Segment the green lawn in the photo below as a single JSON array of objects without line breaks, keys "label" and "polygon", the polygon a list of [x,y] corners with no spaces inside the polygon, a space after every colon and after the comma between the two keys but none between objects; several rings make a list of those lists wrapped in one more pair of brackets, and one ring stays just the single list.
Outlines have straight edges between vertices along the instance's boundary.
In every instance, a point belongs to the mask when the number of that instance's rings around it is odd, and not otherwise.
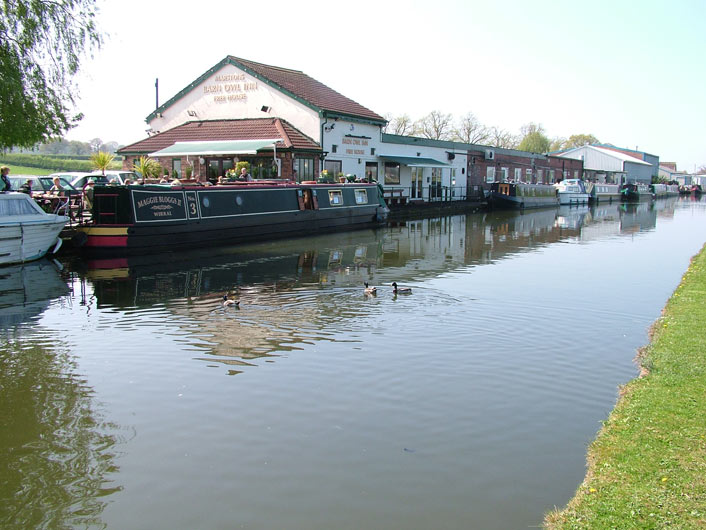
[{"label": "green lawn", "polygon": [[620,400],[589,449],[587,476],[565,509],[547,514],[544,527],[555,529],[619,529],[706,528],[706,246],[692,261],[680,284],[668,302],[662,316],[653,326],[651,343],[640,354],[643,376],[627,384],[622,390]]},{"label": "green lawn", "polygon": [[30,175],[41,176],[48,175],[58,171],[54,170],[40,168],[19,166],[8,164],[3,164],[10,168],[10,176],[25,175]]}]

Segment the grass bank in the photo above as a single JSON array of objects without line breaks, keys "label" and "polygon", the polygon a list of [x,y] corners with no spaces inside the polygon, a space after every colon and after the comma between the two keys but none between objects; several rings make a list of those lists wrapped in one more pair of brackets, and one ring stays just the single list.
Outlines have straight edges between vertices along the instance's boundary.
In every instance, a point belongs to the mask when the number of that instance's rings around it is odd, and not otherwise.
[{"label": "grass bank", "polygon": [[650,344],[639,353],[642,375],[621,389],[621,398],[588,450],[588,471],[585,479],[566,508],[547,514],[544,522],[546,528],[595,529],[706,528],[706,246],[694,259],[666,306],[660,319],[653,325]]}]

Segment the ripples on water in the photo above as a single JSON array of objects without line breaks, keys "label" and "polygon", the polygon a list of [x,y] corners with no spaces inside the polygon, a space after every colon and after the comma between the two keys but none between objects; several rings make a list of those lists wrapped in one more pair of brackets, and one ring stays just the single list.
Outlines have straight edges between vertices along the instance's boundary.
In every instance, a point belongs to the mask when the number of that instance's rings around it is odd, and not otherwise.
[{"label": "ripples on water", "polygon": [[[502,212],[417,220],[382,229],[168,256],[132,259],[119,268],[109,262],[67,263],[65,270],[47,269],[38,277],[60,279],[36,300],[25,300],[28,291],[13,273],[0,285],[13,315],[0,314],[5,338],[0,350],[2,392],[8,397],[2,422],[25,436],[0,438],[5,481],[1,522],[10,527],[41,526],[318,528],[517,528],[540,524],[544,511],[566,502],[583,477],[586,446],[615,402],[617,386],[636,375],[632,358],[693,255],[705,240],[702,204],[667,201],[657,204],[512,213]],[[413,287],[411,296],[393,296],[391,281]],[[240,309],[221,305],[226,291],[241,299]],[[364,280],[379,288],[376,297],[363,295]]]}]

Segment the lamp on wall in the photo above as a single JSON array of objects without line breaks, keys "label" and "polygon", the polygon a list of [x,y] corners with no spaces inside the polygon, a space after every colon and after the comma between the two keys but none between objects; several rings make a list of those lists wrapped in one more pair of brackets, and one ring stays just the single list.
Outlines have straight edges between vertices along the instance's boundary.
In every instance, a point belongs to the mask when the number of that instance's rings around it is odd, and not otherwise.
[{"label": "lamp on wall", "polygon": [[192,117],[196,117],[197,115],[196,111],[192,110],[188,110],[187,113],[188,115]]},{"label": "lamp on wall", "polygon": [[199,163],[203,165],[205,163],[205,159],[203,157],[199,157]]},{"label": "lamp on wall", "polygon": [[266,113],[270,112],[271,108],[270,106],[264,105],[261,107],[261,111],[265,113]]}]

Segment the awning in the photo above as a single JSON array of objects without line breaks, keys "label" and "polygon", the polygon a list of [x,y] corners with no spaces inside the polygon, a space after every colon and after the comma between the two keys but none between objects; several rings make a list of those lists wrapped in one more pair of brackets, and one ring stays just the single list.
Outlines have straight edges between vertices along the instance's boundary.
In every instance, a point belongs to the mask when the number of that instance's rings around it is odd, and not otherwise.
[{"label": "awning", "polygon": [[391,161],[411,167],[447,167],[450,165],[431,158],[415,157],[407,157],[391,155],[377,155],[381,158],[387,161]]},{"label": "awning", "polygon": [[150,157],[185,156],[201,156],[216,155],[221,156],[247,154],[255,154],[260,150],[266,148],[274,148],[275,144],[283,141],[280,139],[264,139],[260,140],[241,140],[219,141],[194,141],[178,142],[164,149],[149,154]]}]

